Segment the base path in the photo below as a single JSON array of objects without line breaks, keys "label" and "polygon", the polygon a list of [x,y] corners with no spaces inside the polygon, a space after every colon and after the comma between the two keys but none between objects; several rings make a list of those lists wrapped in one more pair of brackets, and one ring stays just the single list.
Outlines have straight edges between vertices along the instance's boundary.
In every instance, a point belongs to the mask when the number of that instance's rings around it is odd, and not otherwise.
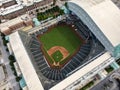
[{"label": "base path", "polygon": [[46,52],[50,55],[48,56],[50,56],[57,51],[60,51],[62,53],[63,57],[63,59],[62,60],[66,58],[69,54],[68,49],[67,51],[64,47],[60,46],[55,46],[51,48]]}]

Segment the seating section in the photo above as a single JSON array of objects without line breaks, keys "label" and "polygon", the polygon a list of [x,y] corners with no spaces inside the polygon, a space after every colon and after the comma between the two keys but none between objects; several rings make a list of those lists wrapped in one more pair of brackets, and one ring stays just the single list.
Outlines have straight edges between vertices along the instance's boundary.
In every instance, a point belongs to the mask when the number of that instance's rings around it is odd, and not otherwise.
[{"label": "seating section", "polygon": [[88,55],[90,51],[91,48],[90,43],[90,42],[87,43],[81,46],[80,50],[78,52],[70,61],[69,63],[68,61],[68,63],[61,71],[65,73],[66,74],[68,74],[69,73],[82,64],[82,63]]},{"label": "seating section", "polygon": [[43,29],[35,32],[34,35],[37,36],[37,35],[45,33],[48,29],[46,28]]}]

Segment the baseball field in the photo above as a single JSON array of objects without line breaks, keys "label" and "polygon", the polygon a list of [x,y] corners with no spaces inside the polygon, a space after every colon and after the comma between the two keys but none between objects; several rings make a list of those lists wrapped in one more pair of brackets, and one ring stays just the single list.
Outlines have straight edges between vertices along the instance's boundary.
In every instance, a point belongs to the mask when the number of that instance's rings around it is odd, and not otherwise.
[{"label": "baseball field", "polygon": [[47,32],[42,35],[38,36],[38,38],[42,44],[42,47],[47,60],[49,64],[52,64],[54,66],[59,66],[66,63],[67,61],[68,63],[68,58],[72,56],[80,47],[83,42],[82,41],[79,36],[74,32],[76,31],[73,31],[73,28],[67,25],[60,25],[56,26],[52,28]]}]

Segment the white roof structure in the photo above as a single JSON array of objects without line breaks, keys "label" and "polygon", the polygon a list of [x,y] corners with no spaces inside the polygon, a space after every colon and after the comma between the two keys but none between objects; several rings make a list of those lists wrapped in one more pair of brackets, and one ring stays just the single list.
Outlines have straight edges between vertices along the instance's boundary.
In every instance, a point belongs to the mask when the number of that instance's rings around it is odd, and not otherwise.
[{"label": "white roof structure", "polygon": [[19,10],[23,8],[23,5],[21,5],[15,4],[15,5],[5,8],[1,8],[0,11],[0,15],[5,15],[15,11]]},{"label": "white roof structure", "polygon": [[[23,9],[24,6],[28,6],[33,4],[33,3],[42,1],[44,0],[16,0],[17,4],[10,6],[6,8],[0,8],[0,15],[5,15],[18,10]],[[11,1],[13,0],[0,0],[0,6],[4,3],[6,3]]]},{"label": "white roof structure", "polygon": [[24,5],[28,6],[34,3],[35,2],[39,2],[44,0],[22,0],[23,4]]},{"label": "white roof structure", "polygon": [[0,6],[5,3],[12,1],[14,0],[0,0]]},{"label": "white roof structure", "polygon": [[[18,10],[22,9],[23,7],[21,0],[16,0],[17,4],[15,4],[6,8],[2,8],[4,7],[0,8],[0,15],[5,15]],[[9,3],[10,1],[14,1],[12,0],[0,0],[0,6],[4,3]]]},{"label": "white roof structure", "polygon": [[119,39],[120,31],[120,11],[118,7],[114,5],[114,3],[110,0],[73,0],[69,1],[77,5],[86,11],[87,13],[92,19],[104,34],[112,44],[114,46],[118,46],[116,45],[120,44],[120,37]]},{"label": "white roof structure", "polygon": [[57,84],[57,85],[50,89],[51,90],[62,90],[77,80],[83,76],[88,72],[89,72],[102,63],[111,57],[109,53],[107,53],[103,54],[103,55],[99,57],[95,60],[87,65],[80,69],[76,72],[67,78],[65,79],[61,82]]},{"label": "white roof structure", "polygon": [[9,38],[10,39],[10,43],[12,43],[11,46],[13,50],[15,56],[19,66],[23,75],[29,90],[44,90],[40,81],[34,68],[30,58],[23,44],[19,35],[19,32],[14,32],[16,33],[11,34]]},{"label": "white roof structure", "polygon": [[5,76],[4,71],[2,66],[0,66],[0,82],[4,80],[5,78]]}]

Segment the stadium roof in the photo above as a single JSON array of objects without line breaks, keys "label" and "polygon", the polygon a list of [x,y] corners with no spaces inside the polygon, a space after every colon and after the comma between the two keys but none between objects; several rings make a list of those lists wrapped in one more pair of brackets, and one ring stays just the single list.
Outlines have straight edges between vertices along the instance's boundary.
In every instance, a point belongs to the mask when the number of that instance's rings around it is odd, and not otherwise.
[{"label": "stadium roof", "polygon": [[92,19],[104,34],[112,44],[113,46],[117,46],[120,42],[120,37],[119,39],[120,31],[120,12],[119,7],[118,9],[111,0],[73,0],[69,1],[77,5],[86,11],[87,13]]},{"label": "stadium roof", "polygon": [[87,73],[94,69],[96,67],[101,64],[105,61],[111,57],[109,53],[107,51],[106,53],[99,57],[95,60],[87,65],[80,69],[76,72],[67,78],[65,79],[61,82],[57,84],[57,85],[50,89],[51,90],[62,90],[77,80],[83,76]]},{"label": "stadium roof", "polygon": [[10,39],[11,46],[14,53],[16,59],[23,75],[29,90],[44,90],[40,81],[35,70],[33,66],[30,58],[27,52],[25,46],[24,48],[23,42],[19,33],[21,33],[21,31],[17,31],[19,32],[16,32],[10,35],[9,39]]}]

